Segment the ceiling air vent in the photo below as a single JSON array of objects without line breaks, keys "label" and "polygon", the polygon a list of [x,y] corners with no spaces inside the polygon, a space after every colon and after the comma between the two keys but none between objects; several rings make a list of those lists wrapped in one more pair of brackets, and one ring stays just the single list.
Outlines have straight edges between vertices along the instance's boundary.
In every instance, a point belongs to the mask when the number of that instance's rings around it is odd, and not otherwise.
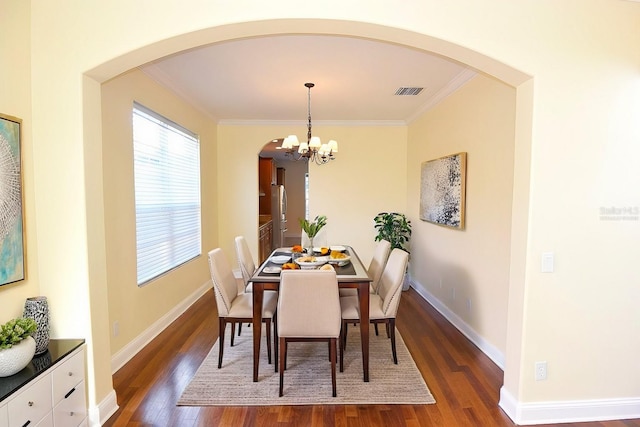
[{"label": "ceiling air vent", "polygon": [[425,88],[419,87],[401,87],[399,88],[398,88],[394,95],[401,96],[415,96],[421,93],[421,91]]}]

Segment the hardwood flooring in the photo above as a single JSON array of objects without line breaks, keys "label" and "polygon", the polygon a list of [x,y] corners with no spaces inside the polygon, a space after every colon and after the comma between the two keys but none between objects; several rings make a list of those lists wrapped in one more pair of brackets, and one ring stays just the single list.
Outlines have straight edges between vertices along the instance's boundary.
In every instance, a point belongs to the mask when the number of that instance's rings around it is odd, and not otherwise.
[{"label": "hardwood flooring", "polygon": [[[499,391],[504,373],[486,356],[412,289],[403,293],[396,325],[433,395],[438,403],[431,405],[344,405],[241,407],[177,407],[176,403],[183,390],[217,339],[218,323],[214,293],[209,291],[113,376],[113,382],[120,408],[104,426],[315,426],[410,426],[515,426],[509,417],[498,407]],[[615,421],[562,424],[573,427],[640,427],[640,419]]]}]

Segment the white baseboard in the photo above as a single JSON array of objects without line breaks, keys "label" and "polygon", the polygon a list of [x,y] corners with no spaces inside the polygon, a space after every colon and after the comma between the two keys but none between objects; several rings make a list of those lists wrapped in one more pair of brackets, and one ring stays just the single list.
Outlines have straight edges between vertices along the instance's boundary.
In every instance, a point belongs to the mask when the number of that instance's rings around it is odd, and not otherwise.
[{"label": "white baseboard", "polygon": [[553,424],[557,423],[586,422],[640,418],[640,398],[610,399],[600,399],[577,401],[562,401],[527,403],[519,403],[507,389],[503,386],[500,391],[500,400],[499,405],[508,416],[518,425]]},{"label": "white baseboard", "polygon": [[208,281],[184,300],[175,306],[172,310],[168,312],[154,323],[141,334],[130,342],[113,356],[112,355],[111,364],[112,373],[116,372],[133,357],[145,346],[181,315],[194,303],[212,287],[211,281]]},{"label": "white baseboard", "polygon": [[107,397],[100,402],[97,407],[91,408],[89,410],[88,418],[89,422],[89,426],[94,427],[102,426],[119,408],[117,404],[117,400],[115,390],[112,390]]},{"label": "white baseboard", "polygon": [[412,280],[411,284],[414,289],[430,304],[439,312],[454,326],[473,343],[499,367],[504,371],[504,354],[494,346],[482,337],[461,318],[457,314],[452,311],[431,293],[427,291],[425,287],[420,284]]}]

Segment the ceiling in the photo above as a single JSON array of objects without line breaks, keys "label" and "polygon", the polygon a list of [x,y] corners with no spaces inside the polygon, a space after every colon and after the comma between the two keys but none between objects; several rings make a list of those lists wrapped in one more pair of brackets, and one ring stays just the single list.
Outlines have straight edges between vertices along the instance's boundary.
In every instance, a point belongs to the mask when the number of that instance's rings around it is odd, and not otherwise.
[{"label": "ceiling", "polygon": [[[358,38],[321,35],[285,35],[243,39],[218,43],[182,52],[140,67],[150,77],[172,90],[218,123],[242,123],[305,124],[308,116],[308,89],[303,85],[308,81],[316,84],[311,90],[311,114],[313,123],[337,124],[343,122],[370,124],[377,122],[406,124],[443,99],[475,75],[473,71],[458,63],[426,52],[403,46]],[[401,87],[420,87],[425,88],[416,96],[398,96],[393,94]]]}]

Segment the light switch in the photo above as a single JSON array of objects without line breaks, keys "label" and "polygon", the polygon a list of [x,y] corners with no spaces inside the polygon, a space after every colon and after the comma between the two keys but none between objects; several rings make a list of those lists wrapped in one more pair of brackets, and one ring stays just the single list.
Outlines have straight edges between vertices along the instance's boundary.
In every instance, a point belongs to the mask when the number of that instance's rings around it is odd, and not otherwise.
[{"label": "light switch", "polygon": [[544,273],[550,273],[554,272],[554,253],[552,252],[546,252],[542,254],[542,262],[541,271]]}]

